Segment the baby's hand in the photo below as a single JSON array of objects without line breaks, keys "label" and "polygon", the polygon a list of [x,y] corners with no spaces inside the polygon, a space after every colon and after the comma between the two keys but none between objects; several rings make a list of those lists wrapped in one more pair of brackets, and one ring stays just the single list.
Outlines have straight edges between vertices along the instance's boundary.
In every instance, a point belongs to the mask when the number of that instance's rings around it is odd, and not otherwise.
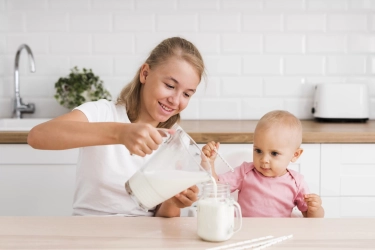
[{"label": "baby's hand", "polygon": [[[217,154],[216,150],[219,148],[220,143],[212,141],[208,143],[202,148],[202,150],[203,154],[201,155],[202,159],[201,165],[204,169],[209,170],[211,171],[212,175],[215,179],[216,180],[218,180],[218,177],[215,170],[215,166],[214,164]],[[203,155],[204,153],[205,157]]]},{"label": "baby's hand", "polygon": [[218,149],[220,144],[213,141],[212,141],[208,143],[202,148],[202,151],[207,158],[208,158],[210,162],[214,162],[216,158],[217,154],[215,150],[215,149],[217,150]]},{"label": "baby's hand", "polygon": [[308,207],[308,211],[313,213],[316,212],[321,209],[322,202],[321,197],[315,194],[305,194],[304,197],[305,202],[306,202]]}]

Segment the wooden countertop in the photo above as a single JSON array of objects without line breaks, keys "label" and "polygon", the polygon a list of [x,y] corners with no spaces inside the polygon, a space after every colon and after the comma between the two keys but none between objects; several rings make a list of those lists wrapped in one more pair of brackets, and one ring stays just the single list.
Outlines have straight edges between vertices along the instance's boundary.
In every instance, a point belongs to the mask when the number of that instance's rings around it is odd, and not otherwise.
[{"label": "wooden countertop", "polygon": [[[202,120],[200,121],[186,120],[181,122],[181,127],[198,143],[205,143],[209,141],[217,141],[223,143],[253,143],[253,134],[257,121],[255,120]],[[303,143],[375,143],[375,120],[372,120],[365,123],[321,123],[310,120],[302,120],[303,130]],[[28,131],[0,131],[0,143],[23,144],[27,143],[27,137]]]},{"label": "wooden countertop", "polygon": [[143,217],[0,217],[0,249],[206,249],[271,235],[277,237],[293,234],[293,237],[271,246],[270,249],[369,249],[374,249],[375,243],[375,218],[308,219],[304,218],[244,218],[242,229],[225,242],[216,243],[203,241],[196,235],[197,218],[193,217],[165,218]]}]

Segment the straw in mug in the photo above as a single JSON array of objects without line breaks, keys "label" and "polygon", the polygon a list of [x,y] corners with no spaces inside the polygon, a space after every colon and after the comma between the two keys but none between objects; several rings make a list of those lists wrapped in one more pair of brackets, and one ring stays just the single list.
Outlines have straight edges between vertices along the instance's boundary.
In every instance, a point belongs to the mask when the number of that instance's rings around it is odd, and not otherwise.
[{"label": "straw in mug", "polygon": [[218,151],[215,147],[214,150],[220,158],[221,158],[231,171],[232,172],[234,172],[234,170],[232,166],[226,161]]}]

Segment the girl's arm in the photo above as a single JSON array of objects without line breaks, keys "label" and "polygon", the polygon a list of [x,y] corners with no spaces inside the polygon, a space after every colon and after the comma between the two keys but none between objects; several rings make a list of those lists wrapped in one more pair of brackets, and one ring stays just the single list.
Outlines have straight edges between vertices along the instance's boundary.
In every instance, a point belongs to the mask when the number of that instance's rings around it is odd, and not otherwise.
[{"label": "girl's arm", "polygon": [[59,150],[91,146],[117,144],[124,144],[130,152],[142,156],[152,153],[162,141],[162,137],[155,128],[148,124],[134,123],[100,122],[89,122],[85,114],[79,110],[74,110],[69,113],[63,115],[44,123],[38,125],[31,129],[28,136],[28,144],[34,148],[38,149]]}]

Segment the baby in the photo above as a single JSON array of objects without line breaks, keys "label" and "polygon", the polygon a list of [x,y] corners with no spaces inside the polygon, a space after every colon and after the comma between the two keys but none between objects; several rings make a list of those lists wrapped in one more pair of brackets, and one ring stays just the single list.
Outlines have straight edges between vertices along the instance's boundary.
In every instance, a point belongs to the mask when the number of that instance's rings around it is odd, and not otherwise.
[{"label": "baby", "polygon": [[253,162],[244,162],[232,172],[217,175],[215,171],[214,162],[217,155],[215,151],[219,147],[219,143],[213,141],[206,144],[202,150],[211,163],[213,177],[220,182],[229,183],[231,186],[231,192],[238,190],[238,202],[241,207],[243,217],[291,217],[292,209],[296,206],[302,213],[304,217],[324,217],[324,211],[321,199],[318,195],[309,193],[308,187],[301,174],[288,168],[289,162],[294,162],[299,158],[303,151],[300,147],[302,140],[302,128],[301,123],[298,118],[286,111],[275,110],[266,114],[259,120],[254,133],[253,156]]}]

